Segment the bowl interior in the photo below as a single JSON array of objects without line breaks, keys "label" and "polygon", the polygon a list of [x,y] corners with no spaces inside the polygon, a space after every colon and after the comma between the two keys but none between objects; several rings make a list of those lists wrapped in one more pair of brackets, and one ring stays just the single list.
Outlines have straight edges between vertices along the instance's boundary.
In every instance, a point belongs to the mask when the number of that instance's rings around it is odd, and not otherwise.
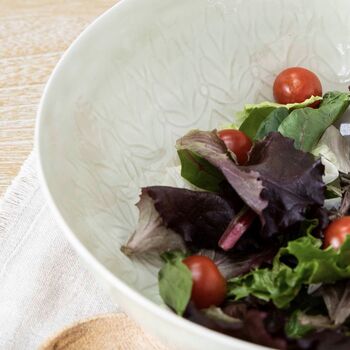
[{"label": "bowl interior", "polygon": [[350,79],[350,23],[348,19],[350,4],[348,0],[316,0],[306,2],[302,0],[177,0],[126,0],[112,10],[87,31],[69,51],[57,69],[49,85],[42,105],[39,135],[39,149],[44,177],[55,204],[65,221],[80,241],[98,260],[119,278],[148,298],[159,303],[157,283],[157,268],[152,261],[132,261],[120,252],[120,247],[134,229],[138,214],[135,206],[141,186],[159,184],[163,182],[165,169],[178,161],[174,146],[176,139],[192,128],[211,129],[225,123],[233,123],[235,113],[245,104],[273,98],[271,88],[275,74],[287,66],[303,66],[311,69],[320,76],[325,91],[332,89],[346,90]]}]

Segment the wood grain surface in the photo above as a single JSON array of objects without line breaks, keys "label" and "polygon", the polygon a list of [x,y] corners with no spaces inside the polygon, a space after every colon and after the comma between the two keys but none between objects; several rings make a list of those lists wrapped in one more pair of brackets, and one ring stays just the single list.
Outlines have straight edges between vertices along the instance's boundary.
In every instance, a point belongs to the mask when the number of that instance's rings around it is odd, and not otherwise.
[{"label": "wood grain surface", "polygon": [[44,343],[39,350],[94,350],[98,349],[102,350],[165,350],[169,349],[162,345],[152,337],[144,333],[141,328],[134,323],[129,317],[121,313],[109,314],[82,321],[74,325],[62,330]]},{"label": "wood grain surface", "polygon": [[82,30],[95,18],[118,1],[116,0],[0,0],[0,197],[17,173],[22,163],[30,152],[33,146],[34,127],[37,107],[46,82],[52,70],[63,53]]}]

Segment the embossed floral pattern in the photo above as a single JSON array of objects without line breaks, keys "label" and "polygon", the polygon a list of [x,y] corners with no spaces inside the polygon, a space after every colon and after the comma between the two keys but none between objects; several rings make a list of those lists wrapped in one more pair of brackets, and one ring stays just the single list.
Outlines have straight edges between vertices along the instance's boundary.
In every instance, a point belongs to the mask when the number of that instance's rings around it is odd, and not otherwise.
[{"label": "embossed floral pattern", "polygon": [[152,0],[153,8],[148,1],[147,6],[158,11],[156,18],[151,10],[140,2],[140,10],[120,19],[117,8],[99,29],[85,37],[79,49],[68,58],[69,63],[60,70],[61,77],[53,82],[49,96],[60,103],[49,103],[44,121],[42,150],[45,175],[59,209],[65,219],[85,246],[117,276],[149,298],[158,302],[156,258],[152,257],[147,261],[132,261],[121,253],[119,248],[134,229],[138,213],[134,205],[137,201],[140,186],[163,183],[165,167],[176,164],[175,140],[192,128],[210,129],[233,121],[235,112],[245,103],[272,98],[271,87],[274,75],[286,66],[301,65],[311,68],[321,76],[326,89],[344,89],[350,80],[350,52],[348,11],[340,10],[350,6],[346,0],[327,2],[328,9],[322,7],[317,0],[309,1],[306,9],[304,0],[269,0],[263,1],[243,0],[200,0],[188,1]]}]

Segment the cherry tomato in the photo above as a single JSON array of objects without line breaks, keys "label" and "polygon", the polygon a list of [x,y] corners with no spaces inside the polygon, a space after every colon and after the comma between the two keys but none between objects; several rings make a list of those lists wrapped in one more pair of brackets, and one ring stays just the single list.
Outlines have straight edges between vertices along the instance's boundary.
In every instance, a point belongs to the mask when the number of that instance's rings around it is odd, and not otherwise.
[{"label": "cherry tomato", "polygon": [[324,247],[326,248],[330,246],[331,246],[336,249],[339,249],[346,239],[346,235],[350,235],[350,216],[344,216],[333,221],[329,224],[325,231],[324,243]]},{"label": "cherry tomato", "polygon": [[[322,96],[322,87],[321,83],[319,79],[314,73],[307,69],[300,67],[293,67],[285,70],[280,73],[276,78],[273,86],[273,90],[275,101],[282,104],[295,103],[299,103],[304,101],[312,96]],[[318,101],[310,107],[317,107],[320,102]]]},{"label": "cherry tomato", "polygon": [[250,150],[252,146],[252,142],[248,136],[241,131],[232,129],[226,129],[218,132],[218,136],[222,139],[228,149],[233,152],[236,156],[238,163],[242,165],[246,163],[248,159],[248,155]]},{"label": "cherry tomato", "polygon": [[208,308],[213,305],[218,306],[223,302],[226,296],[227,287],[225,278],[222,275],[215,264],[210,258],[203,256],[194,256],[196,255],[184,258],[183,262],[190,270],[192,274],[193,283],[191,299],[198,309]]}]

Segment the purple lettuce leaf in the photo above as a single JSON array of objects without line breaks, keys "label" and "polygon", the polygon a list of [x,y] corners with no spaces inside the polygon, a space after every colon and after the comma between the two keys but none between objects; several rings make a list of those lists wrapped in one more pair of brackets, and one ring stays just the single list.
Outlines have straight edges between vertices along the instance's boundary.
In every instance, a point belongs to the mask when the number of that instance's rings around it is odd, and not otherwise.
[{"label": "purple lettuce leaf", "polygon": [[216,250],[202,249],[195,254],[207,256],[212,259],[215,263],[223,276],[227,279],[233,278],[247,273],[254,269],[259,267],[263,264],[271,264],[273,259],[276,254],[277,250],[275,247],[272,246],[268,247],[264,247],[261,251],[247,254],[241,254],[233,252],[228,253]]},{"label": "purple lettuce leaf", "polygon": [[[319,330],[312,331],[307,335],[299,339],[293,339],[287,336],[286,331],[286,326],[291,315],[292,310],[282,310],[278,309],[270,302],[263,301],[253,297],[248,297],[241,301],[231,302],[220,309],[216,308],[212,308],[205,310],[199,310],[190,302],[187,308],[184,317],[196,323],[211,329],[231,336],[237,338],[277,349],[300,350],[319,350],[338,349],[342,350],[349,349],[350,339],[341,329],[324,329],[321,323]],[[320,315],[310,316],[314,320],[321,317]],[[229,316],[224,318],[223,314]]]},{"label": "purple lettuce leaf", "polygon": [[[265,188],[260,195],[268,201],[268,205],[263,211],[263,216],[265,223],[263,230],[266,236],[285,229],[294,224],[302,222],[308,218],[306,212],[318,212],[323,205],[325,199],[324,194],[325,186],[322,180],[322,176],[324,172],[324,167],[319,159],[315,161],[312,155],[294,148],[294,141],[285,137],[278,133],[272,133],[263,141],[256,143],[252,151],[248,164],[244,168],[249,171],[257,171]],[[323,218],[323,214],[319,211],[319,215]]]},{"label": "purple lettuce leaf", "polygon": [[[185,318],[191,321],[213,330],[229,335],[236,337],[239,337],[241,330],[242,332],[243,324],[240,319],[227,315],[227,317],[223,317],[224,313],[218,312],[216,314],[211,310],[209,309],[199,310],[191,301],[188,305],[184,315]],[[212,312],[205,312],[210,310]]]},{"label": "purple lettuce leaf", "polygon": [[287,349],[287,341],[281,337],[275,336],[269,332],[267,323],[269,315],[267,312],[254,309],[245,310],[241,315],[241,319],[234,317],[220,317],[220,312],[216,315],[212,312],[207,312],[202,310],[198,310],[192,303],[190,303],[184,316],[191,321],[215,331],[237,338],[281,350]]},{"label": "purple lettuce leaf", "polygon": [[219,169],[233,188],[247,205],[259,215],[263,228],[262,232],[265,237],[269,237],[309,218],[309,213],[315,213],[324,217],[321,208],[324,202],[324,194],[325,186],[322,180],[324,167],[319,159],[315,161],[312,155],[294,148],[293,141],[276,132],[270,134],[262,141],[256,143],[250,153],[250,158],[247,164],[243,166],[236,165],[227,154],[226,147],[217,135],[216,131],[206,132],[196,130],[189,133],[177,141],[177,148],[190,150],[208,161]]},{"label": "purple lettuce leaf", "polygon": [[126,243],[126,244],[121,247],[121,251],[128,256],[138,256],[147,253],[155,252],[160,254],[168,250],[186,250],[186,247],[182,237],[172,230],[164,225],[163,221],[159,213],[155,208],[153,199],[149,195],[146,190],[142,190],[139,201],[137,204],[139,211],[139,219],[135,230]]},{"label": "purple lettuce leaf", "polygon": [[315,332],[311,335],[291,343],[288,347],[288,350],[332,350],[330,349],[339,350],[350,350],[350,337],[338,331],[330,330],[323,330],[318,332]]},{"label": "purple lettuce leaf", "polygon": [[327,308],[330,319],[334,322],[335,325],[339,325],[343,324],[350,315],[350,281],[341,281],[334,284],[330,284],[322,286],[321,288],[316,291],[317,295],[321,295],[324,301]]},{"label": "purple lettuce leaf", "polygon": [[287,342],[285,338],[273,336],[268,327],[274,327],[277,325],[275,320],[269,319],[269,317],[273,317],[269,313],[257,310],[249,310],[246,315],[244,319],[244,327],[245,331],[248,335],[248,339],[253,342],[258,344],[271,347],[277,349],[287,349]]},{"label": "purple lettuce leaf", "polygon": [[155,186],[151,187],[143,188],[139,203],[137,205],[140,212],[138,225],[135,231],[126,244],[122,247],[122,251],[128,255],[134,255],[152,252],[163,253],[161,252],[177,249],[186,250],[186,247],[207,248],[214,248],[218,247],[218,241],[237,211],[242,204],[238,196],[232,196],[228,199],[218,194],[210,192],[194,191],[185,189],[162,186]]},{"label": "purple lettuce leaf", "polygon": [[343,189],[343,193],[340,207],[336,215],[340,217],[341,216],[349,215],[350,211],[350,188],[348,183]]},{"label": "purple lettuce leaf", "polygon": [[[321,329],[310,334],[300,339],[292,339],[287,337],[285,333],[285,327],[288,317],[286,312],[277,309],[270,303],[262,303],[257,300],[249,300],[241,302],[235,302],[226,306],[222,309],[210,310],[199,310],[190,302],[187,308],[184,317],[191,321],[215,331],[240,339],[276,349],[291,350],[328,350],[332,349],[341,350],[346,350],[350,349],[350,337],[346,335],[339,330],[327,330]],[[222,316],[223,312],[228,317]]]},{"label": "purple lettuce leaf", "polygon": [[276,308],[276,307],[273,303],[264,301],[255,297],[249,296],[243,300],[231,302],[227,304],[222,308],[223,312],[231,317],[238,318],[242,320],[246,318],[249,311],[262,312],[266,316],[264,320],[264,324],[266,329],[271,336],[279,338],[286,338],[285,330],[285,326],[288,319],[287,316],[287,312]]},{"label": "purple lettuce leaf", "polygon": [[259,179],[259,174],[253,171],[249,172],[243,170],[233,162],[228,153],[227,148],[223,141],[217,135],[216,131],[209,132],[196,130],[193,130],[177,141],[176,146],[178,150],[188,150],[203,158],[220,170],[230,184],[247,205],[260,215],[263,209],[265,209],[268,203],[261,198],[260,194],[263,189],[262,183]]},{"label": "purple lettuce leaf", "polygon": [[241,204],[239,200],[225,198],[221,195],[209,192],[194,191],[190,190],[161,186],[152,186],[144,189],[153,200],[155,208],[159,213],[163,220],[164,225],[181,235],[186,243],[190,246],[194,246],[200,248],[209,248],[216,247],[220,237],[236,213],[237,209],[237,203]]},{"label": "purple lettuce leaf", "polygon": [[340,329],[336,329],[330,330],[321,328],[300,339],[292,339],[287,336],[285,330],[286,325],[290,316],[288,316],[289,311],[277,309],[271,302],[265,302],[259,299],[252,297],[248,297],[242,301],[230,303],[222,308],[222,312],[228,316],[233,320],[240,320],[241,324],[236,322],[235,327],[228,327],[223,318],[218,321],[217,317],[213,320],[213,313],[201,312],[192,307],[191,310],[187,309],[186,317],[195,322],[214,330],[248,341],[278,349],[299,350],[330,350],[328,349],[347,350],[350,348],[350,337],[345,335]]}]

